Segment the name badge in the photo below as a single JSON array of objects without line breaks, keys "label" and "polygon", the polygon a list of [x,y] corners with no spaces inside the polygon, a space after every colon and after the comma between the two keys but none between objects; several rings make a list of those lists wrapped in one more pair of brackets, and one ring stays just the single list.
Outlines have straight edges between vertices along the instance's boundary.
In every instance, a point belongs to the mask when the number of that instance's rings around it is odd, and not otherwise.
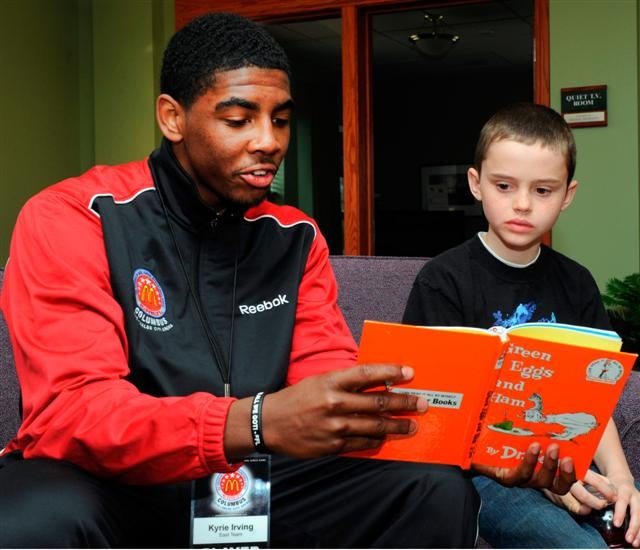
[{"label": "name badge", "polygon": [[271,457],[267,455],[252,455],[246,459],[242,467],[231,473],[216,473],[209,477],[194,481],[192,485],[193,491],[191,503],[191,548],[269,548],[270,498],[270,473]]}]

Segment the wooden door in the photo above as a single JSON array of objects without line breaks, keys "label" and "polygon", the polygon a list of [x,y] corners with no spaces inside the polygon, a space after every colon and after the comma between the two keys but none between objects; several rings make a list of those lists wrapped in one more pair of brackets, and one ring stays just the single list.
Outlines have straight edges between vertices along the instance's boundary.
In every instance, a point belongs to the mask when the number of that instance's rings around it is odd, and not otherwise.
[{"label": "wooden door", "polygon": [[[180,28],[194,18],[205,13],[230,11],[261,22],[279,22],[340,16],[342,21],[342,61],[344,180],[344,254],[349,255],[373,255],[375,251],[373,224],[374,208],[372,109],[371,66],[371,36],[370,15],[381,11],[400,10],[483,2],[487,0],[465,0],[442,2],[398,2],[394,0],[244,0],[175,0],[176,27]],[[534,101],[549,106],[549,0],[534,0]],[[546,241],[549,245],[551,239],[549,234]]]}]

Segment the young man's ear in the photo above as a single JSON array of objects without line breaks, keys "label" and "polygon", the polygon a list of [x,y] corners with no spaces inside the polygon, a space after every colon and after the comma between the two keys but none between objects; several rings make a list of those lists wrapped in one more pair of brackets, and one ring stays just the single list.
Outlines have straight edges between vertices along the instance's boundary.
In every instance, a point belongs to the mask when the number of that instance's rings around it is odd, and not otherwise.
[{"label": "young man's ear", "polygon": [[561,211],[563,211],[569,207],[573,200],[575,196],[577,190],[578,184],[578,180],[574,180],[569,183],[566,192],[565,197],[562,204]]},{"label": "young man's ear", "polygon": [[156,103],[156,118],[160,129],[165,137],[172,142],[177,143],[183,140],[183,126],[185,113],[183,107],[173,98],[167,94],[162,94],[158,96]]},{"label": "young man's ear", "polygon": [[468,170],[467,174],[469,187],[472,194],[476,200],[480,201],[482,200],[482,196],[480,188],[480,173],[473,167]]}]

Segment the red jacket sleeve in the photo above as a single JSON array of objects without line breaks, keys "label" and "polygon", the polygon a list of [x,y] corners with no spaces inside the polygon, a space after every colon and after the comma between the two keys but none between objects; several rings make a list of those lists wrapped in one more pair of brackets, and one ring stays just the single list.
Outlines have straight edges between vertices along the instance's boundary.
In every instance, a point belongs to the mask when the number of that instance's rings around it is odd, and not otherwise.
[{"label": "red jacket sleeve", "polygon": [[288,384],[294,384],[304,377],[342,368],[355,366],[357,355],[357,347],[337,304],[338,290],[334,274],[329,261],[329,253],[325,239],[316,227],[316,236],[312,244],[302,280],[299,289],[299,293],[288,377]]},{"label": "red jacket sleeve", "polygon": [[159,398],[144,394],[125,379],[128,373],[127,346],[122,310],[112,295],[100,221],[87,205],[54,187],[31,199],[20,213],[14,232],[0,303],[9,326],[23,398],[23,424],[6,451],[21,449],[26,458],[45,457],[68,460],[96,474],[134,484],[171,482],[202,477],[212,472],[233,469],[226,461],[223,448],[224,427],[231,399],[218,398],[204,392],[182,397]]}]

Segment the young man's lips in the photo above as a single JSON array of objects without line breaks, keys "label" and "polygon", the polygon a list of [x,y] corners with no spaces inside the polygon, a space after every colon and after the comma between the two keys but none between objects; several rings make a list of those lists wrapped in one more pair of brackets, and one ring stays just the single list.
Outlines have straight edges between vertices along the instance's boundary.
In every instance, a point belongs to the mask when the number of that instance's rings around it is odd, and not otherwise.
[{"label": "young man's lips", "polygon": [[244,172],[239,175],[243,180],[247,184],[252,187],[263,189],[269,187],[273,180],[275,173],[270,170],[256,170],[254,171]]}]

